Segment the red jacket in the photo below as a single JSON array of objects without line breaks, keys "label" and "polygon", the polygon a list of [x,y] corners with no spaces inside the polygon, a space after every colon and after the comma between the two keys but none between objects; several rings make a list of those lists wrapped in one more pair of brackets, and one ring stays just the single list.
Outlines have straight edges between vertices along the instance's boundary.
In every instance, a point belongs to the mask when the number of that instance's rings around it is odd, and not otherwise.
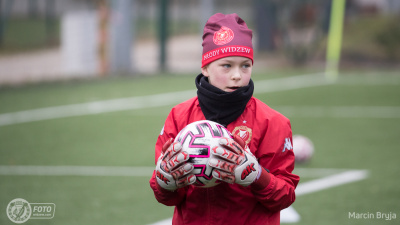
[{"label": "red jacket", "polygon": [[[154,172],[150,181],[150,185],[157,200],[161,203],[168,206],[175,206],[173,218],[173,224],[197,224],[201,225],[210,224],[249,224],[253,225],[264,224],[280,224],[280,210],[290,206],[295,200],[295,188],[299,181],[299,176],[292,174],[294,163],[294,155],[292,149],[292,135],[290,121],[285,117],[252,96],[241,116],[227,126],[228,131],[240,135],[248,144],[251,151],[257,158],[261,166],[269,170],[271,177],[269,184],[264,189],[257,189],[252,185],[245,187],[235,184],[222,183],[214,187],[208,188],[201,188],[190,185],[173,192],[165,190],[158,186]],[[200,107],[197,96],[174,107],[168,116],[163,129],[157,140],[155,150],[155,161],[159,157],[163,145],[169,138],[173,138],[189,123],[205,119]]]}]

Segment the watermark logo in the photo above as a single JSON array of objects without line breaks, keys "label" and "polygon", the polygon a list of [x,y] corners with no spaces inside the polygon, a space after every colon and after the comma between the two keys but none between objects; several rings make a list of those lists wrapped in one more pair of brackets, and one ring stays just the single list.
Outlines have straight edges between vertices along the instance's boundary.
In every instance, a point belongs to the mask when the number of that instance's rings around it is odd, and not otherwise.
[{"label": "watermark logo", "polygon": [[392,212],[377,212],[373,213],[369,212],[348,212],[348,218],[351,219],[364,219],[375,220],[373,219],[380,220],[392,220],[397,219],[397,217],[396,213]]},{"label": "watermark logo", "polygon": [[31,216],[32,211],[30,205],[26,200],[19,198],[13,200],[8,204],[7,209],[7,215],[9,219],[13,222],[18,224],[26,222]]},{"label": "watermark logo", "polygon": [[13,223],[21,224],[25,222],[30,219],[53,219],[55,212],[55,203],[30,203],[24,199],[20,198],[16,198],[11,201],[8,205],[6,211],[8,217]]}]

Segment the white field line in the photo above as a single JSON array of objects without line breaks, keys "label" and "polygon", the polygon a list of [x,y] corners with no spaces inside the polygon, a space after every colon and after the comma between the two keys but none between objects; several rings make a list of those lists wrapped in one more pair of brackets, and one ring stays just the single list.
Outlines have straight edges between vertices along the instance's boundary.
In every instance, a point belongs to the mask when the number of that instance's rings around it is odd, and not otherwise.
[{"label": "white field line", "polygon": [[359,181],[367,178],[368,176],[368,171],[366,170],[350,170],[341,173],[332,175],[317,179],[309,181],[308,182],[299,184],[296,189],[296,196],[299,196],[315,192],[334,187],[353,182]]},{"label": "white field line", "polygon": [[[196,90],[186,90],[188,91],[183,91],[144,96],[108,100],[100,101],[51,107],[0,114],[0,126],[52,119],[80,116],[119,111],[141,109],[153,107],[157,107],[176,104],[188,99],[196,95]],[[296,89],[330,84],[332,83],[326,80],[323,73],[318,73],[292,77],[261,81],[257,81],[256,87],[257,91],[254,93],[262,93]]]},{"label": "white field line", "polygon": [[389,118],[387,119],[396,118],[400,118],[400,107],[396,106],[325,106],[327,107],[321,106],[277,106],[273,108],[281,112],[289,117],[294,116],[298,117],[315,118],[324,118],[328,117],[335,118],[378,118],[382,119]]},{"label": "white field line", "polygon": [[[155,167],[148,166],[138,167],[127,167],[105,166],[55,166],[25,165],[27,166],[19,165],[8,166],[4,165],[0,165],[0,175],[12,176],[16,176],[20,175],[25,176],[148,176],[152,174]],[[328,177],[339,174],[342,174],[351,171],[360,171],[358,170],[323,168],[296,168],[293,172],[305,178]]]},{"label": "white field line", "polygon": [[396,74],[390,75],[379,76],[373,75],[367,73],[362,76],[356,75],[347,74],[349,75],[339,77],[339,78],[336,83],[340,85],[350,85],[348,86],[359,85],[371,86],[386,85],[384,86],[390,85],[388,86],[396,85],[400,85],[400,76]]},{"label": "white field line", "polygon": [[190,90],[188,91],[175,92],[139,97],[123,98],[110,100],[89,102],[85,103],[51,107],[29,110],[10,113],[0,114],[0,126],[2,126],[29,122],[68,117],[89,115],[110,112],[139,109],[163,106],[177,103],[187,99],[191,96],[195,95],[195,90]]},{"label": "white field line", "polygon": [[302,178],[319,178],[329,176],[334,174],[338,174],[347,171],[351,170],[350,169],[346,169],[330,168],[297,168],[296,166],[293,172],[293,173],[298,175]]},{"label": "white field line", "polygon": [[26,176],[141,176],[150,178],[155,168],[156,167],[124,167],[102,166],[0,166],[0,175],[13,176],[19,176],[17,175]]},{"label": "white field line", "polygon": [[172,218],[168,218],[166,219],[165,219],[161,221],[155,222],[157,223],[149,224],[152,225],[172,225]]},{"label": "white field line", "polygon": [[333,84],[334,82],[329,80],[325,78],[325,73],[318,73],[314,74],[309,74],[298,76],[289,77],[270,80],[256,81],[255,84],[255,89],[254,93],[258,94],[263,93],[290,90],[326,85]]}]

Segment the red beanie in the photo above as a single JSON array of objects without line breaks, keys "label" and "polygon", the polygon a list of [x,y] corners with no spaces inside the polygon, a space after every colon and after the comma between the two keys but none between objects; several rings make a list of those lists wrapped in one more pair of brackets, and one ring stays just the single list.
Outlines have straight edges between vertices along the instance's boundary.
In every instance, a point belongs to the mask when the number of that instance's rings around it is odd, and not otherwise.
[{"label": "red beanie", "polygon": [[203,41],[202,67],[220,58],[231,56],[240,56],[249,58],[253,61],[252,32],[247,26],[244,20],[243,20],[236,14],[230,14],[226,15],[221,13],[217,13],[210,17],[204,28],[203,37]]}]

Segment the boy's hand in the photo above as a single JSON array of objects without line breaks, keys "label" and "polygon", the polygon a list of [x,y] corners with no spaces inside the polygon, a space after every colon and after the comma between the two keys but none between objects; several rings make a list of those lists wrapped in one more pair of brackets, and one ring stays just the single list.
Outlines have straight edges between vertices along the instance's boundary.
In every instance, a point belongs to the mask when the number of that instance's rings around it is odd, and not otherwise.
[{"label": "boy's hand", "polygon": [[173,139],[172,138],[166,142],[163,147],[162,152],[157,162],[156,169],[156,177],[158,185],[167,190],[173,191],[177,189],[188,185],[194,183],[196,179],[195,175],[189,173],[194,169],[193,164],[186,162],[189,158],[189,154],[182,150],[181,144],[177,142],[173,143]]},{"label": "boy's hand", "polygon": [[234,135],[234,140],[226,138],[221,138],[220,143],[221,147],[214,147],[211,152],[213,157],[210,159],[209,164],[210,166],[215,168],[213,172],[213,176],[217,179],[224,181],[228,183],[235,183],[239,184],[243,186],[247,186],[255,181],[259,173],[261,173],[261,168],[257,160],[248,147],[240,137]]}]

